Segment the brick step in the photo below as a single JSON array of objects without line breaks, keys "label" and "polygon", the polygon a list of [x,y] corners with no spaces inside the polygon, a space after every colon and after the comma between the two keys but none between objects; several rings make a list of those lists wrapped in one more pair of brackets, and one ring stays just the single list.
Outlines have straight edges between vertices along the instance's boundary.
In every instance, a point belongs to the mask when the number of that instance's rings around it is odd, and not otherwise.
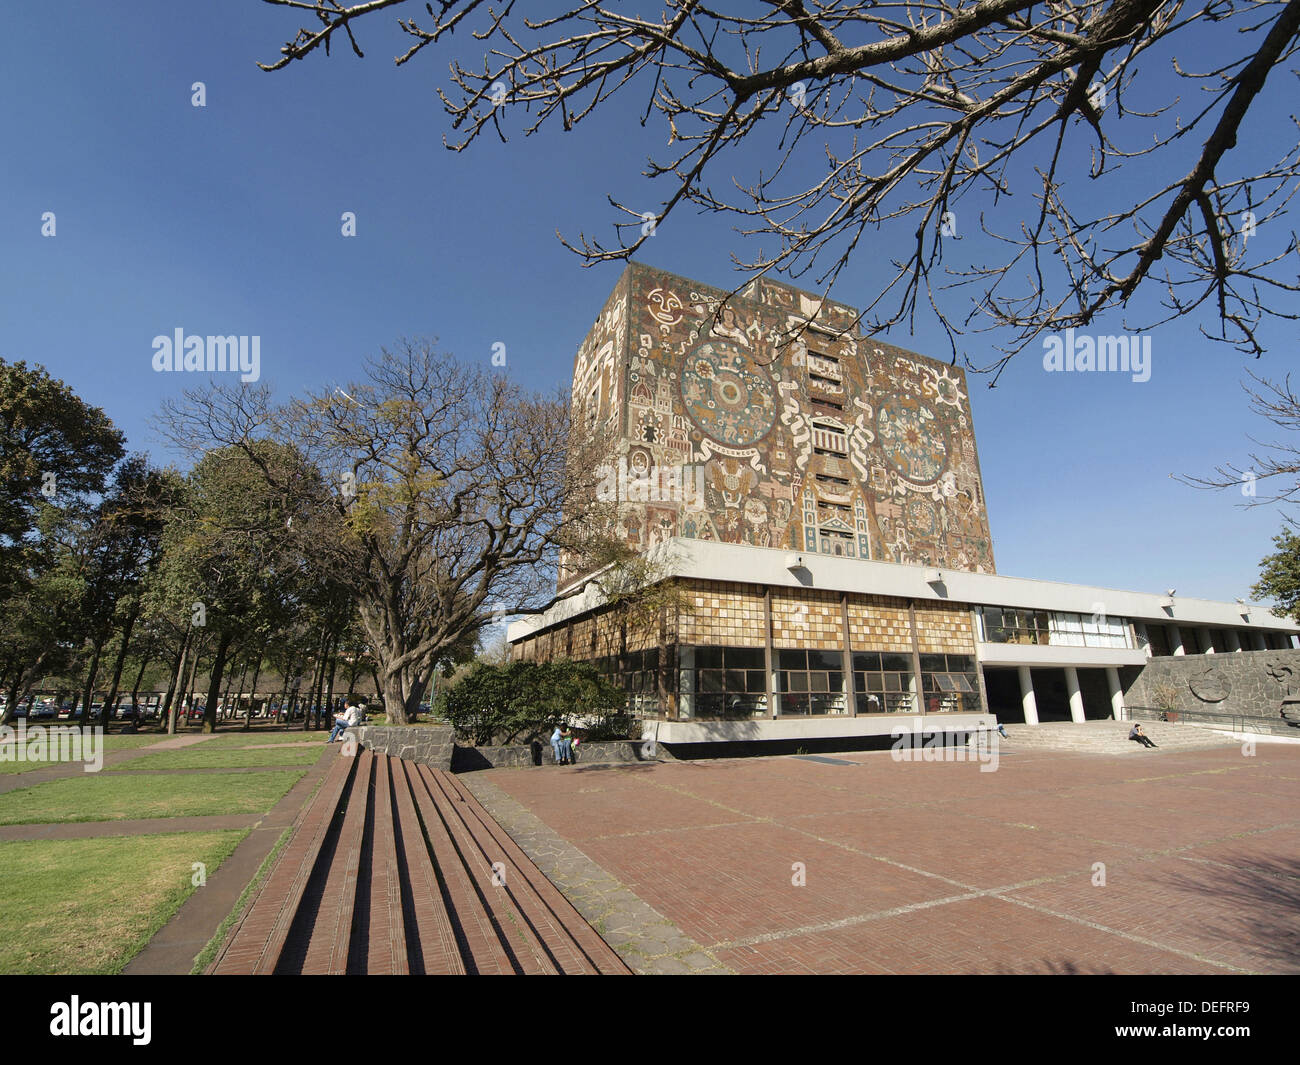
[{"label": "brick step", "polygon": [[629,969],[452,775],[430,767],[361,749],[354,758],[340,754],[316,796],[301,813],[293,836],[211,971],[219,973],[521,973],[631,973]]}]

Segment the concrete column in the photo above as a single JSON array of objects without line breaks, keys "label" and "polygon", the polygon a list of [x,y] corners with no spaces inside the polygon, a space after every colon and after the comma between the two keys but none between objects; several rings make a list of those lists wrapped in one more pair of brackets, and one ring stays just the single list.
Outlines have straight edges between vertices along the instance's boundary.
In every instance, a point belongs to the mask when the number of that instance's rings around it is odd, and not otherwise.
[{"label": "concrete column", "polygon": [[1240,652],[1243,650],[1237,630],[1229,628],[1225,630],[1226,634],[1227,649],[1231,652]]},{"label": "concrete column", "polygon": [[1036,705],[1036,699],[1033,687],[1031,671],[1028,666],[1020,666],[1018,670],[1022,696],[1022,702],[1025,724],[1038,726],[1039,722]]},{"label": "concrete column", "polygon": [[1169,624],[1167,627],[1169,634],[1171,648],[1173,656],[1185,656],[1185,651],[1183,644],[1181,632],[1176,624]]},{"label": "concrete column", "polygon": [[1123,708],[1123,693],[1120,683],[1117,669],[1113,667],[1106,667],[1106,674],[1112,710],[1112,718],[1119,721],[1122,717]]},{"label": "concrete column", "polygon": [[1076,668],[1066,666],[1065,675],[1072,721],[1076,723],[1083,723],[1085,719],[1084,706]]},{"label": "concrete column", "polygon": [[1267,650],[1267,646],[1262,632],[1254,631],[1249,635],[1251,635],[1253,646],[1255,650]]},{"label": "concrete column", "polygon": [[1216,653],[1214,648],[1211,629],[1202,627],[1201,632],[1202,642],[1205,648],[1204,654],[1212,654]]},{"label": "concrete column", "polygon": [[1149,634],[1145,623],[1141,621],[1134,621],[1133,626],[1140,645],[1144,650],[1148,659],[1154,656],[1150,646]]}]

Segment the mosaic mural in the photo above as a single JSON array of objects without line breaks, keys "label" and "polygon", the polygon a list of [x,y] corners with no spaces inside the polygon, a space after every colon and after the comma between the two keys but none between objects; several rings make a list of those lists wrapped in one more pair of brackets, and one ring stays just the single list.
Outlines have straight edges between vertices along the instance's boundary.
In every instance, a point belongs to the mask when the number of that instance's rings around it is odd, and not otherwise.
[{"label": "mosaic mural", "polygon": [[636,263],[628,268],[582,347],[575,365],[574,402],[586,417],[607,425],[619,440],[616,457],[637,471],[702,467],[703,476],[673,482],[702,484],[702,491],[627,503],[619,532],[633,546],[643,548],[676,536],[993,573],[994,563],[963,371],[851,332],[839,337],[856,316],[851,308],[823,302],[789,286],[761,278],[715,315],[725,293]]}]

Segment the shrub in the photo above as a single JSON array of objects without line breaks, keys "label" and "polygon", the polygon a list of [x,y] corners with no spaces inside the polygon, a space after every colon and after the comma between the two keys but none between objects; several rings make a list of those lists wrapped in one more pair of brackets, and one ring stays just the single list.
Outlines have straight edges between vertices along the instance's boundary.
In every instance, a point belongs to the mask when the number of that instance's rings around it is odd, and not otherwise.
[{"label": "shrub", "polygon": [[476,745],[510,743],[534,733],[544,732],[575,717],[604,718],[624,711],[626,694],[603,678],[592,665],[557,659],[547,663],[513,662],[501,666],[479,661],[439,696],[437,713],[455,728],[458,736]]}]

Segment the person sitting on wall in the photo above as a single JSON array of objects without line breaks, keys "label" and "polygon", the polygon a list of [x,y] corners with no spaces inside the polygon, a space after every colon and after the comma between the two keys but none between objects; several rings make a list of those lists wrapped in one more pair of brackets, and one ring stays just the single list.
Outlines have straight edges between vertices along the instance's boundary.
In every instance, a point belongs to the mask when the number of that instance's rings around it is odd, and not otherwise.
[{"label": "person sitting on wall", "polygon": [[356,726],[361,721],[361,712],[355,704],[350,703],[346,706],[344,714],[334,718],[334,726],[326,743],[334,743],[339,735],[347,729]]},{"label": "person sitting on wall", "polygon": [[1132,741],[1139,742],[1149,749],[1158,747],[1144,734],[1140,724],[1135,723],[1129,734],[1128,738]]}]

